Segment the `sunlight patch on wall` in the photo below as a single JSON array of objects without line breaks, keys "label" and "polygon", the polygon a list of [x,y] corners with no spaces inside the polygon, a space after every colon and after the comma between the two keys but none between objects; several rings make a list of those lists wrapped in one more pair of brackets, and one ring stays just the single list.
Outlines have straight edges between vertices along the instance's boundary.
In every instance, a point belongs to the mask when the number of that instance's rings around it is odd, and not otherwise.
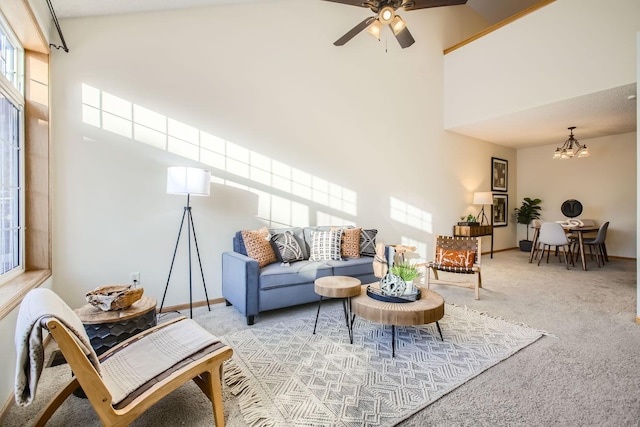
[{"label": "sunlight patch on wall", "polygon": [[401,236],[401,245],[412,246],[416,247],[415,253],[407,255],[407,260],[416,261],[414,258],[418,258],[425,261],[427,260],[427,243],[416,240],[405,236]]},{"label": "sunlight patch on wall", "polygon": [[433,225],[433,221],[432,214],[412,205],[411,205],[396,198],[390,197],[390,218],[403,224],[408,225],[417,229],[428,233],[432,233]]},{"label": "sunlight patch on wall", "polygon": [[335,216],[325,212],[317,212],[317,217],[316,224],[329,224],[339,226],[356,226],[355,222],[351,221],[347,219]]},{"label": "sunlight patch on wall", "polygon": [[[212,181],[254,192],[259,195],[259,216],[275,224],[303,226],[309,225],[310,206],[257,189],[268,187],[343,213],[347,216],[357,216],[357,195],[354,191],[280,162],[269,157],[200,130],[194,127],[88,85],[82,84],[82,117],[84,123],[183,157],[256,183],[257,187],[242,184],[222,179]],[[322,217],[339,218],[328,214],[318,214],[318,218]]]}]

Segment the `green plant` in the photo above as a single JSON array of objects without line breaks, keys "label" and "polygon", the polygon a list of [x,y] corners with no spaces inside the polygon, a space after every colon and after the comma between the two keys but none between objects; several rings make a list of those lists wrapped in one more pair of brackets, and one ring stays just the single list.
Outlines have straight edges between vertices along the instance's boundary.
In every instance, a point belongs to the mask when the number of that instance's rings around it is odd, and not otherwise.
[{"label": "green plant", "polygon": [[472,222],[477,222],[476,217],[471,214],[470,214],[465,217],[464,215],[460,217],[461,221]]},{"label": "green plant", "polygon": [[522,203],[521,207],[514,209],[517,223],[526,225],[527,235],[527,240],[529,240],[529,229],[528,225],[535,219],[539,219],[540,215],[541,205],[540,207],[541,199],[532,199],[528,197],[525,197]]},{"label": "green plant", "polygon": [[415,279],[420,274],[416,265],[406,261],[394,265],[391,269],[391,273],[400,277],[405,281],[410,281]]}]

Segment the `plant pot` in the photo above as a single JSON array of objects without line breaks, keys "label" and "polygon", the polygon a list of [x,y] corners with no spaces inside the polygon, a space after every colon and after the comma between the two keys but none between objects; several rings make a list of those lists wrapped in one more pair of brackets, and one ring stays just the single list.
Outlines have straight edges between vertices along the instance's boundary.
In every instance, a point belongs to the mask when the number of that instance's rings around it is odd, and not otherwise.
[{"label": "plant pot", "polygon": [[481,224],[478,222],[458,222],[457,225],[460,226],[478,226]]},{"label": "plant pot", "polygon": [[519,243],[520,250],[524,252],[531,252],[533,242],[530,240],[520,240]]}]

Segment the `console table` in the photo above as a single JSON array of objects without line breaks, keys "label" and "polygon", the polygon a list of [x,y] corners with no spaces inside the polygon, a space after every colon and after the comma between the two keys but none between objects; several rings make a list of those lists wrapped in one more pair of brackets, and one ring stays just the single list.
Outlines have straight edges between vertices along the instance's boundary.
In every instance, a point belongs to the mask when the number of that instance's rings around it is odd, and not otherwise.
[{"label": "console table", "polygon": [[490,236],[491,240],[490,251],[490,257],[493,258],[493,225],[464,226],[454,225],[453,230],[453,236],[458,237],[473,237]]}]

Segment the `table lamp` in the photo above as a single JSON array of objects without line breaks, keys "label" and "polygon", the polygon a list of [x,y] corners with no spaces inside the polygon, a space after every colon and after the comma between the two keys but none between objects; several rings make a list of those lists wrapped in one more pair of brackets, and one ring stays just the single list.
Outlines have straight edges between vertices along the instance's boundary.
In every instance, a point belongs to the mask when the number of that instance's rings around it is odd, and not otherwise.
[{"label": "table lamp", "polygon": [[493,205],[493,192],[474,192],[473,204],[482,205],[482,207],[477,217],[481,225],[485,224],[489,225],[490,223],[488,220],[484,211],[484,205]]}]

